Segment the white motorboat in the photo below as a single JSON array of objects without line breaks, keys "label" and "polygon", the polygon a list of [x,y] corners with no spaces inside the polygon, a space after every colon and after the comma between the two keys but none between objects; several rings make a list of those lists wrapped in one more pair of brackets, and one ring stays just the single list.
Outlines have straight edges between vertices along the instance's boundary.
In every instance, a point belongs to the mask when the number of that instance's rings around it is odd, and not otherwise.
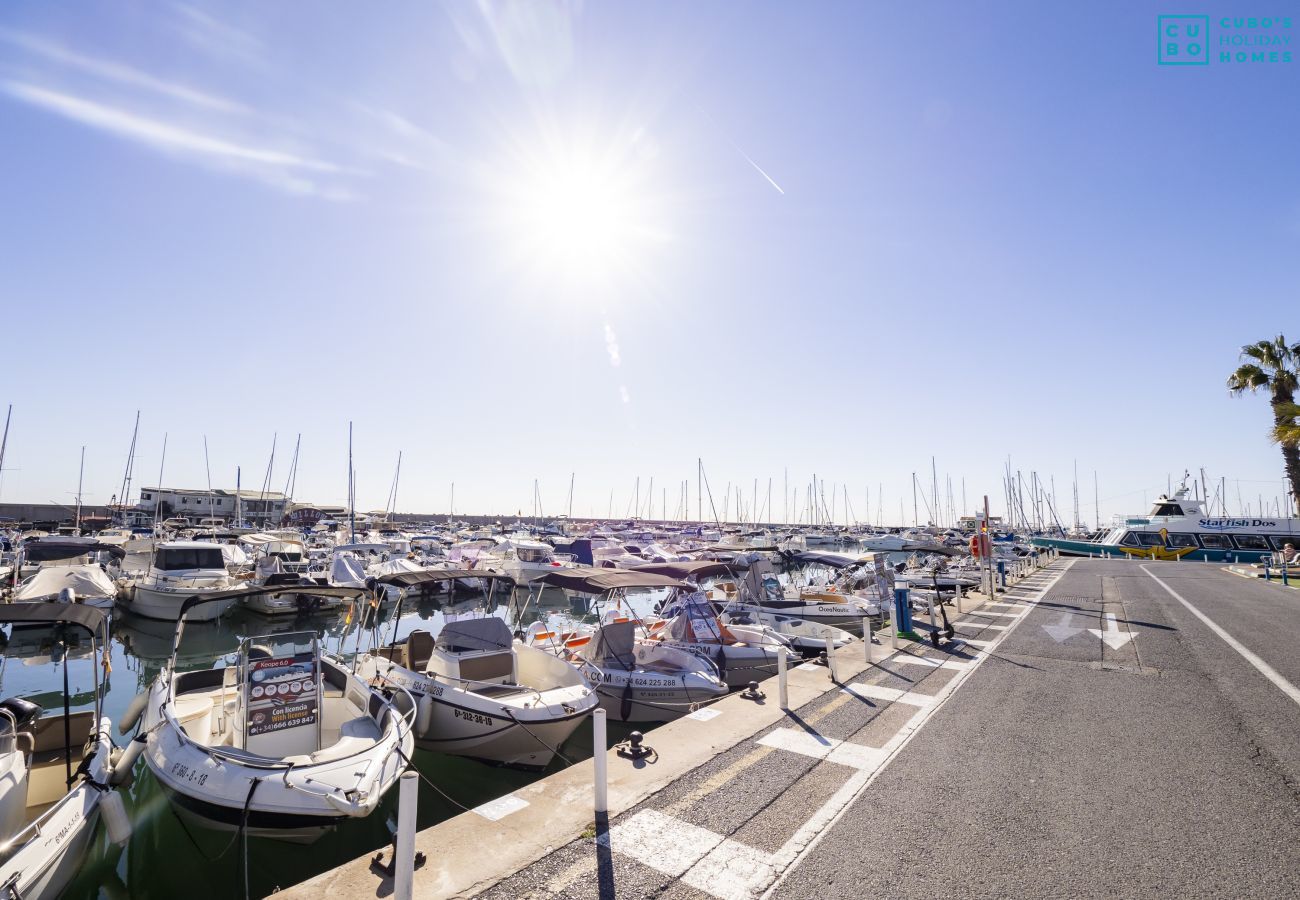
[{"label": "white motorboat", "polygon": [[62,597],[65,590],[72,591],[73,602],[101,609],[112,609],[118,593],[118,586],[98,564],[84,565],[57,565],[43,566],[16,587],[11,597],[12,603],[54,601]]},{"label": "white motorboat", "polygon": [[[227,571],[222,545],[205,542],[183,541],[168,541],[155,544],[149,569],[128,586],[126,593],[126,605],[131,612],[141,616],[168,621],[177,621],[183,604],[190,597],[207,594],[226,594],[234,585]],[[193,609],[191,616],[193,621],[205,621],[217,619],[235,603],[238,594],[216,602],[203,604]]]},{"label": "white motorboat", "polygon": [[[584,670],[590,680],[597,682],[600,704],[614,720],[629,722],[662,722],[677,718],[725,695],[729,691],[711,660],[662,641],[638,638],[636,622],[625,620],[605,623],[592,631],[564,637],[532,626],[527,642],[558,654]],[[691,588],[686,582],[647,572],[577,567],[557,570],[540,579],[544,583],[585,594],[593,594],[620,601],[626,590],[642,588]]]},{"label": "white motorboat", "polygon": [[436,639],[427,631],[415,630],[408,637],[361,658],[357,672],[369,681],[396,684],[410,692],[416,703],[415,736],[417,745],[440,752],[530,768],[544,768],[599,701],[596,692],[576,667],[552,654],[514,640],[505,621],[490,616],[446,623]]},{"label": "white motorboat", "polygon": [[511,537],[504,540],[491,551],[494,558],[491,564],[492,568],[511,578],[519,585],[526,585],[539,579],[564,563],[556,559],[553,547],[546,543],[515,537]]},{"label": "white motorboat", "polygon": [[696,654],[712,661],[718,670],[719,676],[729,688],[744,688],[751,682],[765,679],[777,673],[779,655],[785,655],[791,665],[798,663],[798,657],[783,638],[763,628],[762,623],[746,626],[739,623],[731,625],[722,622],[702,591],[680,593],[665,604],[664,620],[651,626],[650,636],[652,640]]},{"label": "white motorboat", "polygon": [[[134,742],[143,744],[146,763],[174,803],[215,824],[240,827],[268,836],[310,840],[319,827],[370,814],[407,766],[413,749],[412,724],[416,711],[413,699],[399,687],[383,693],[335,660],[322,654],[315,632],[292,633],[242,640],[237,666],[177,672],[175,661],[189,611],[224,601],[223,595],[193,596],[182,606],[171,659],[120,726],[126,731],[141,721]],[[286,591],[315,588],[257,588]]]},{"label": "white motorboat", "polygon": [[[77,872],[102,816],[112,843],[123,844],[131,831],[114,772],[109,720],[102,716],[98,651],[108,640],[106,616],[98,609],[77,604],[25,603],[0,607],[0,623],[20,627],[53,627],[56,639],[66,650],[68,633],[81,628],[91,634],[90,664],[93,671],[93,709],[74,711],[65,678],[62,711],[49,714],[33,701],[14,696],[0,702],[0,842],[0,897],[28,900],[59,897]],[[70,657],[66,653],[62,660],[65,671]]]}]

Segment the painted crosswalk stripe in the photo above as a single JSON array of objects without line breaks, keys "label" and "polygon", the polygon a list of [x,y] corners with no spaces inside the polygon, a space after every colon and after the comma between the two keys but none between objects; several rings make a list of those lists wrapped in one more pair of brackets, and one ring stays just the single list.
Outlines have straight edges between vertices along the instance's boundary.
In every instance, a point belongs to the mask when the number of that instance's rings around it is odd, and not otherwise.
[{"label": "painted crosswalk stripe", "polygon": [[778,728],[757,741],[761,745],[783,750],[818,759],[822,759],[857,769],[873,768],[884,759],[884,751],[862,745],[829,738],[814,731],[792,728]]},{"label": "painted crosswalk stripe", "polygon": [[923,707],[933,703],[933,697],[916,693],[915,691],[908,691],[871,684],[854,684],[844,685],[840,690],[869,699],[890,702],[900,702]]}]

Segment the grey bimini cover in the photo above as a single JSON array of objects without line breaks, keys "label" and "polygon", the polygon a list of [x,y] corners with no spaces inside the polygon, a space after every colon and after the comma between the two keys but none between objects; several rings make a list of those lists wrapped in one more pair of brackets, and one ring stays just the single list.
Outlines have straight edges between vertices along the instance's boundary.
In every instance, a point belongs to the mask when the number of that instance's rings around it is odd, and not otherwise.
[{"label": "grey bimini cover", "polygon": [[502,619],[495,617],[485,617],[447,623],[437,637],[435,644],[438,649],[448,652],[470,652],[507,650],[512,647],[513,637],[507,625]]},{"label": "grey bimini cover", "polygon": [[591,645],[591,649],[585,654],[589,661],[600,667],[624,669],[630,671],[635,668],[634,642],[635,636],[635,623],[627,621],[607,624],[598,629]]}]

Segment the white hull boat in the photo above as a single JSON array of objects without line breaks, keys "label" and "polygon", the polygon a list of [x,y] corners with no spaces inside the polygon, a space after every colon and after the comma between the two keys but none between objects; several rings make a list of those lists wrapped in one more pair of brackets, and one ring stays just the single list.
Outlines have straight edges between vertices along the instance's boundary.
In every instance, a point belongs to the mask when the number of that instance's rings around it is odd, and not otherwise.
[{"label": "white hull boat", "polygon": [[[148,691],[135,742],[143,742],[146,764],[176,805],[217,826],[241,827],[252,833],[289,839],[311,839],[323,827],[347,818],[370,815],[407,766],[413,749],[412,722],[416,710],[410,696],[398,688],[391,699],[321,652],[314,632],[244,639],[237,666],[177,673],[174,660],[164,667]],[[173,651],[180,645],[185,621],[179,623]],[[209,602],[206,598],[194,598],[185,608]],[[136,724],[128,716],[121,725],[125,730]]]},{"label": "white hull boat", "polygon": [[37,704],[17,696],[0,702],[0,842],[0,897],[14,900],[57,899],[78,872],[101,819],[106,823],[110,843],[124,844],[131,831],[121,796],[117,791],[109,719],[101,716],[99,705],[99,656],[94,642],[108,639],[105,615],[97,609],[65,603],[23,603],[0,609],[0,623],[53,624],[56,638],[66,643],[68,630],[79,626],[92,634],[89,660],[94,671],[95,709],[70,712],[70,696],[64,691],[62,711],[48,714]]},{"label": "white hull boat", "polygon": [[415,737],[418,747],[513,766],[540,768],[548,766],[557,750],[599,702],[596,692],[573,665],[540,649],[515,641],[504,621],[495,617],[449,622],[435,640],[428,632],[417,630],[401,642],[364,657],[357,670],[364,678],[395,684],[410,692],[416,703]]}]

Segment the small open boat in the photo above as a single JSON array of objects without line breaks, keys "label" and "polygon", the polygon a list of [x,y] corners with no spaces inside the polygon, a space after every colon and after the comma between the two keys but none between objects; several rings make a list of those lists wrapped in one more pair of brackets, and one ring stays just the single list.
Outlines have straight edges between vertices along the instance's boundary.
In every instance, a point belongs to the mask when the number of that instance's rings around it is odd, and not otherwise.
[{"label": "small open boat", "polygon": [[[170,663],[163,668],[143,699],[143,715],[135,741],[144,743],[145,761],[174,803],[213,823],[237,826],[268,836],[311,837],[306,830],[371,813],[406,768],[413,750],[412,725],[416,710],[413,699],[402,688],[375,689],[341,663],[323,654],[315,632],[279,634],[241,640],[238,665],[184,672],[176,671],[175,661],[189,610],[206,603],[221,603],[248,594],[246,590],[194,596],[182,605]],[[137,703],[120,726],[128,730],[142,714]],[[287,592],[317,590],[319,586],[251,589]]]},{"label": "small open boat", "polygon": [[[593,688],[573,665],[544,650],[516,641],[504,621],[493,616],[448,621],[436,638],[422,629],[360,658],[357,673],[374,683],[398,685],[410,692],[416,703],[415,736],[418,746],[450,754],[530,768],[546,767],[562,744],[598,703]],[[449,582],[471,575],[469,570],[432,570],[419,573],[401,573],[387,577],[418,591],[428,592],[438,580]],[[492,576],[491,580],[510,580],[505,576]]]},{"label": "small open boat", "polygon": [[[0,702],[0,842],[0,896],[8,898],[57,898],[75,875],[102,814],[112,843],[124,843],[131,832],[122,801],[115,788],[109,720],[102,716],[99,647],[103,649],[108,639],[106,615],[94,607],[62,603],[25,603],[0,606],[0,623],[20,628],[52,627],[56,642],[62,647],[63,711],[49,714],[29,698],[11,697]],[[90,633],[89,661],[93,672],[93,709],[72,712],[68,673],[70,636],[77,629]]]}]

